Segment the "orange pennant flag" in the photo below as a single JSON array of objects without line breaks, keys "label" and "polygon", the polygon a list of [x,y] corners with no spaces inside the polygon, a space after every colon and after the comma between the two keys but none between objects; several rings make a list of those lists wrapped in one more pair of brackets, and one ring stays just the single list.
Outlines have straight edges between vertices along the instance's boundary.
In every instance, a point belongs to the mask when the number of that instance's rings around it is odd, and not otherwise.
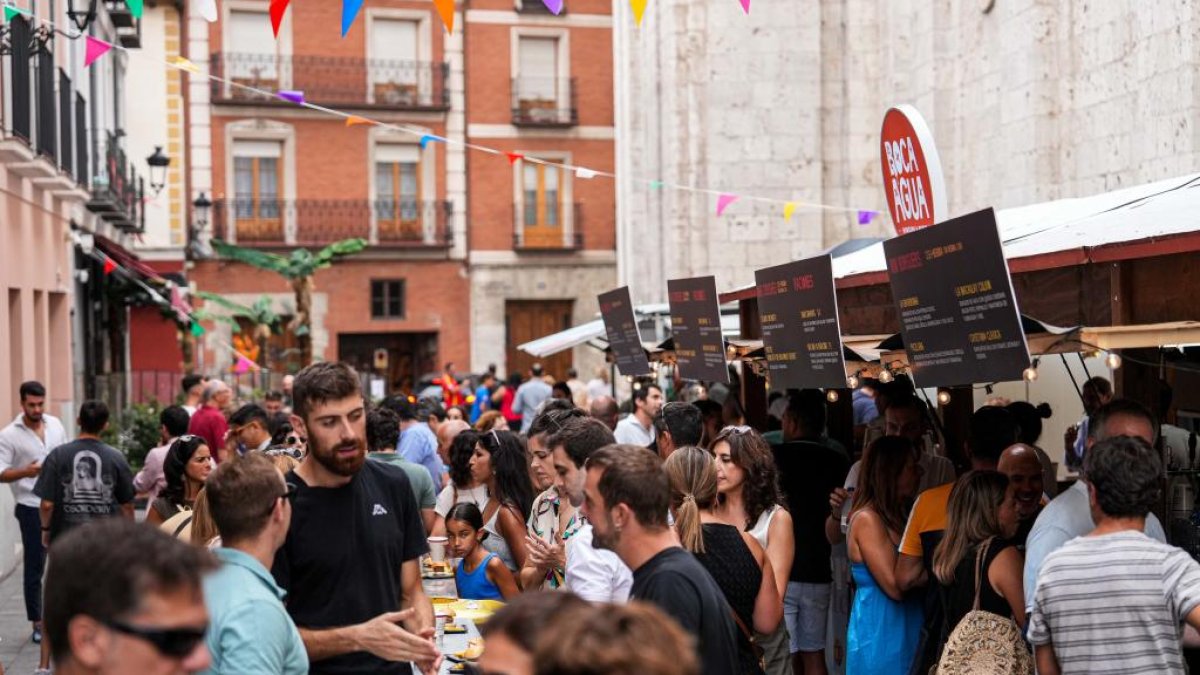
[{"label": "orange pennant flag", "polygon": [[370,125],[375,123],[372,121],[362,117],[354,115],[349,115],[345,121],[345,126],[349,127],[357,125]]},{"label": "orange pennant flag", "polygon": [[437,10],[446,27],[448,33],[452,33],[454,25],[455,4],[455,0],[433,0]]}]

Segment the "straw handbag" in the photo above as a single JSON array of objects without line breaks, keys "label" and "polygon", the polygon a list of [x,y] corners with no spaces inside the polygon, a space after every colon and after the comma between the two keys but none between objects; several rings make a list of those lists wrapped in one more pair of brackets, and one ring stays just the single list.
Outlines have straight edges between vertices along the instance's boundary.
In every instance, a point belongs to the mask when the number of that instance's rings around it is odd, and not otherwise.
[{"label": "straw handbag", "polygon": [[931,670],[931,675],[1032,675],[1034,669],[1031,655],[1018,626],[1013,619],[985,611],[980,610],[980,586],[985,572],[982,568],[986,552],[993,540],[989,539],[981,545],[977,554],[976,567],[975,594],[973,609],[962,618],[948,638],[937,666]]}]

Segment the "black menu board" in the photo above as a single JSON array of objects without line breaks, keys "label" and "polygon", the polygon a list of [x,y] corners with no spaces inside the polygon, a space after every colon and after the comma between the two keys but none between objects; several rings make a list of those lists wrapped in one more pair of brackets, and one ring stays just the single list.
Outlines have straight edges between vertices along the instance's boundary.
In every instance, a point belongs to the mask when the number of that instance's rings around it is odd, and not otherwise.
[{"label": "black menu board", "polygon": [[628,287],[621,287],[598,296],[601,313],[611,350],[620,373],[625,376],[635,376],[649,374],[651,369],[641,341]]},{"label": "black menu board", "polygon": [[845,388],[847,381],[834,284],[831,256],[825,255],[755,271],[762,332],[772,388]]},{"label": "black menu board", "polygon": [[892,292],[914,381],[922,387],[963,385],[1022,379],[1023,370],[1031,364],[993,209],[988,208],[883,242]]},{"label": "black menu board", "polygon": [[715,280],[712,276],[668,280],[668,292],[676,361],[680,374],[685,378],[715,382],[728,383],[728,373]]}]

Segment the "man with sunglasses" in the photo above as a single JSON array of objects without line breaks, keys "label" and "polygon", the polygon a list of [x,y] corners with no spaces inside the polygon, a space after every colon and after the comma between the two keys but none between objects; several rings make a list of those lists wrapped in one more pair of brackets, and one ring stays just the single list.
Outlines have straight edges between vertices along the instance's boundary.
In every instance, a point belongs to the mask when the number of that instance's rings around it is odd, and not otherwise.
[{"label": "man with sunglasses", "polygon": [[211,674],[269,673],[283,675],[302,675],[308,672],[309,663],[302,638],[282,602],[286,594],[276,583],[268,570],[276,553],[286,539],[292,516],[291,500],[296,494],[295,485],[288,485],[270,460],[260,453],[249,453],[238,461],[221,464],[205,484],[211,515],[222,537],[222,547],[213,551],[223,566],[204,581],[204,594],[211,621],[207,644],[212,659]]},{"label": "man with sunglasses", "polygon": [[229,419],[229,429],[227,433],[227,439],[236,441],[238,454],[242,455],[251,450],[266,451],[271,445],[271,435],[268,429],[268,413],[260,405],[251,403],[244,405],[232,414]]},{"label": "man with sunglasses", "polygon": [[55,670],[60,675],[120,675],[130,673],[197,673],[208,667],[210,661],[204,642],[208,621],[200,579],[215,565],[208,551],[180,542],[156,529],[120,518],[93,522],[65,533],[51,548],[46,578],[45,625]]}]

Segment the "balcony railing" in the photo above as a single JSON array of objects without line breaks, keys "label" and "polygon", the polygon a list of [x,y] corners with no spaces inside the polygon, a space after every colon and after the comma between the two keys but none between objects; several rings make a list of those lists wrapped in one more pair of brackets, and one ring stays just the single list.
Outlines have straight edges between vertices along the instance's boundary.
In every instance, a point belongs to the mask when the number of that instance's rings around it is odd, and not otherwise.
[{"label": "balcony railing", "polygon": [[578,117],[574,79],[519,77],[512,80],[512,124],[519,126],[546,127],[564,127],[578,125]]},{"label": "balcony railing", "polygon": [[111,21],[116,30],[117,41],[122,47],[131,48],[141,48],[141,19],[133,16],[132,12],[125,0],[103,0]]},{"label": "balcony railing", "polygon": [[[290,105],[272,94],[280,90],[299,90],[304,92],[306,100],[324,105],[382,109],[443,111],[449,109],[449,93],[446,87],[448,63],[384,60],[338,57],[234,53],[212,55],[211,72],[231,82],[213,81],[212,98],[214,102],[253,105]],[[246,86],[272,93],[268,95],[249,90]]]},{"label": "balcony railing", "polygon": [[531,208],[526,205],[514,205],[514,224],[513,245],[515,250],[528,252],[545,251],[570,251],[583,249],[582,227],[583,223],[581,203],[562,204],[553,214],[545,214],[539,223],[535,207]]},{"label": "balcony railing", "polygon": [[453,244],[451,223],[452,205],[449,201],[380,200],[292,200],[235,198],[217,201],[214,205],[214,232],[243,246],[278,247],[293,246],[312,247],[323,246],[343,239],[359,237],[378,247],[427,249],[448,248]]},{"label": "balcony railing", "polygon": [[93,177],[91,195],[87,208],[118,228],[131,232],[143,232],[145,227],[144,198],[144,179],[138,175],[119,146],[114,134],[108,134],[102,150],[98,148],[96,156],[98,162],[102,162],[92,173]]}]

